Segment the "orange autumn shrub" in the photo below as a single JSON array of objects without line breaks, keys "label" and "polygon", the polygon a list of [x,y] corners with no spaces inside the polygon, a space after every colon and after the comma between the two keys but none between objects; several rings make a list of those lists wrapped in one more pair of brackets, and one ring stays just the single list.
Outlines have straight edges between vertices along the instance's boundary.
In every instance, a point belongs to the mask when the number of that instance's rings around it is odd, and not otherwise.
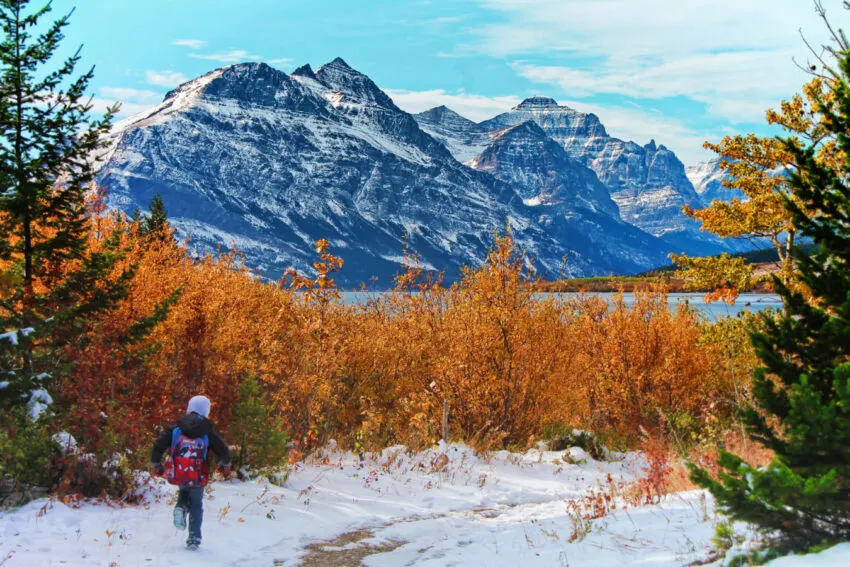
[{"label": "orange autumn shrub", "polygon": [[584,426],[591,431],[605,431],[631,443],[637,440],[640,428],[653,428],[660,425],[666,415],[682,412],[691,415],[698,415],[720,396],[724,372],[711,364],[711,349],[701,343],[702,332],[698,314],[682,306],[672,312],[668,307],[666,297],[662,291],[636,293],[634,303],[627,307],[621,295],[614,297],[610,308],[603,312],[596,299],[577,303],[579,310],[584,307],[595,316],[581,318],[578,323],[585,330],[578,334],[583,360],[580,387],[572,392],[579,394],[578,406],[587,411]]},{"label": "orange autumn shrub", "polygon": [[[226,428],[240,378],[249,374],[267,376],[271,369],[289,368],[286,334],[295,328],[290,319],[292,295],[255,279],[234,254],[193,260],[173,238],[147,238],[139,236],[138,227],[118,218],[114,220],[128,224],[125,236],[131,248],[124,261],[135,270],[129,293],[116,310],[98,323],[83,343],[68,350],[74,370],[59,386],[61,404],[69,409],[63,419],[68,428],[90,447],[113,446],[144,448],[157,428],[174,420],[183,411],[187,399],[197,393],[207,393],[216,403],[216,419]],[[140,342],[127,341],[135,321],[167,305],[168,311]]]},{"label": "orange autumn shrub", "polygon": [[[422,285],[414,293],[402,283],[394,292],[373,298],[366,305],[351,308],[347,316],[355,325],[349,342],[347,410],[344,428],[354,434],[358,444],[371,448],[396,443],[403,443],[415,446],[427,446],[441,437],[441,416],[444,394],[439,385],[441,375],[437,361],[447,348],[446,311],[450,293],[440,285]],[[409,269],[408,276],[416,269]]]},{"label": "orange autumn shrub", "polygon": [[523,443],[531,436],[539,433],[552,393],[551,385],[572,349],[572,345],[564,339],[565,327],[553,302],[534,299],[524,271],[525,258],[515,249],[510,237],[498,238],[485,264],[477,270],[468,269],[460,282],[453,287],[445,318],[446,345],[437,360],[439,378],[436,383],[449,399],[453,420],[462,439],[490,439],[502,445]]},{"label": "orange autumn shrub", "polygon": [[[214,401],[214,418],[226,436],[242,380],[256,377],[275,415],[280,417],[299,450],[306,451],[331,439],[356,450],[370,450],[394,444],[425,447],[443,437],[443,419],[447,416],[449,437],[485,447],[525,446],[553,425],[590,430],[634,446],[641,439],[641,431],[666,432],[672,420],[685,415],[695,423],[730,415],[735,401],[745,395],[750,361],[743,349],[726,348],[735,343],[734,332],[724,341],[706,339],[711,328],[689,309],[669,310],[662,290],[639,292],[632,307],[616,296],[611,303],[597,296],[535,297],[524,257],[509,236],[499,237],[482,267],[468,270],[450,287],[424,273],[414,256],[393,293],[377,294],[361,305],[344,305],[333,282],[333,274],[344,267],[323,240],[317,243],[316,277],[289,272],[280,282],[265,282],[245,267],[237,253],[192,259],[172,235],[142,235],[134,222],[101,213],[96,220],[103,230],[92,231],[94,241],[122,225],[128,251],[121,268],[134,270],[128,295],[71,354],[75,371],[60,385],[67,427],[89,447],[127,446],[144,454],[157,427],[178,417],[190,396],[202,392]],[[163,313],[140,342],[126,341],[134,322],[160,308]]]}]

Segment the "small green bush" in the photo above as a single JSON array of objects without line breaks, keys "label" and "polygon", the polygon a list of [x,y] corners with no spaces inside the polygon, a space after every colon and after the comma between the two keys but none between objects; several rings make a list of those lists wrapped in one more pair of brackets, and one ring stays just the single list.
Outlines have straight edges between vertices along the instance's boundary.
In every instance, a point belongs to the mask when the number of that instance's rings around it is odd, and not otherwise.
[{"label": "small green bush", "polygon": [[54,475],[54,464],[59,455],[59,447],[51,438],[47,423],[42,420],[33,421],[25,413],[25,408],[13,408],[0,417],[0,479],[9,479],[16,485],[52,487]]},{"label": "small green bush", "polygon": [[290,438],[286,430],[284,421],[272,408],[259,380],[250,375],[241,381],[238,391],[238,400],[232,411],[233,422],[229,429],[230,440],[238,445],[235,462],[237,469],[244,471],[248,469],[255,471],[277,467],[284,465],[288,455]]}]

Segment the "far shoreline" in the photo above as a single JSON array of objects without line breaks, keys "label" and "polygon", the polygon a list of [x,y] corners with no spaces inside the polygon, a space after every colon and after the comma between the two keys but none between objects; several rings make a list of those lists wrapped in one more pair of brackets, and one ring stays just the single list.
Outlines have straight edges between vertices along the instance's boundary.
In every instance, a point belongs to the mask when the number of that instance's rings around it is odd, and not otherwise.
[{"label": "far shoreline", "polygon": [[[663,291],[667,293],[707,293],[714,290],[706,289],[686,289],[684,280],[670,278],[656,277],[626,276],[611,276],[607,277],[592,277],[553,281],[536,281],[529,284],[535,293],[615,293],[619,292],[628,293],[658,291]],[[762,294],[766,295],[775,294],[774,290],[762,284],[751,290],[747,290],[747,294]]]}]

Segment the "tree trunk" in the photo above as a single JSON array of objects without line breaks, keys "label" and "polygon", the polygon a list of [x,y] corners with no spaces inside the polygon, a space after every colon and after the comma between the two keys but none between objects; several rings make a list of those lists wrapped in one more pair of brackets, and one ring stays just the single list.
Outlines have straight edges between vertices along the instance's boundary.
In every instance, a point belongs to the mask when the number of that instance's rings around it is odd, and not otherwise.
[{"label": "tree trunk", "polygon": [[442,421],[442,435],[443,439],[447,444],[449,441],[449,417],[450,409],[449,402],[448,398],[444,398],[443,402]]},{"label": "tree trunk", "polygon": [[[24,264],[24,282],[21,321],[21,329],[27,329],[33,326],[34,320],[32,312],[33,304],[33,260],[32,223],[29,196],[25,194],[27,182],[27,176],[25,171],[23,141],[24,104],[23,97],[23,71],[21,63],[21,30],[20,15],[21,7],[19,3],[16,7],[15,20],[15,72],[15,101],[16,105],[15,128],[15,148],[16,176],[18,196],[24,203],[25,212],[23,218]],[[31,341],[26,341],[23,355],[26,372],[34,374]]]}]

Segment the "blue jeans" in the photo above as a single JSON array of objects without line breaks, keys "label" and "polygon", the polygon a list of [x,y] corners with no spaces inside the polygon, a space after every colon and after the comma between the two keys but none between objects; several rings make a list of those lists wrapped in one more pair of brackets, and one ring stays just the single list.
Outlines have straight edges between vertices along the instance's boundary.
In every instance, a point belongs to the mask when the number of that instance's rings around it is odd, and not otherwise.
[{"label": "blue jeans", "polygon": [[204,491],[204,487],[180,487],[176,506],[184,508],[188,516],[188,528],[189,534],[187,542],[201,543],[201,529],[203,521],[203,507],[202,502]]}]

